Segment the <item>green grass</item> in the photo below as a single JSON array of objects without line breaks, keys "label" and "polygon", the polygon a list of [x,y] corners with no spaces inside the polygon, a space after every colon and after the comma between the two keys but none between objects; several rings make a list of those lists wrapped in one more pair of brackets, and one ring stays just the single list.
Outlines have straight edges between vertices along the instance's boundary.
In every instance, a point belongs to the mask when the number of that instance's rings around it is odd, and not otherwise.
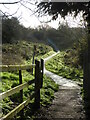
[{"label": "green grass", "polygon": [[[38,60],[43,59],[55,53],[56,52],[52,50],[48,52],[43,55],[38,55],[40,56],[35,55],[34,60],[37,59]],[[32,64],[32,60],[33,62],[32,58],[29,60],[25,61],[25,64]]]},{"label": "green grass", "polygon": [[55,53],[56,52],[52,50],[52,51],[49,52],[43,55],[44,56],[40,55],[39,58],[37,55],[36,59],[38,60],[46,58],[51,55]]},{"label": "green grass", "polygon": [[14,65],[17,64],[25,64],[27,60],[28,61],[31,61],[33,56],[33,49],[35,44],[36,46],[35,57],[39,58],[45,55],[46,53],[46,55],[49,54],[49,55],[53,53],[53,48],[51,48],[51,47],[41,43],[35,43],[29,42],[22,40],[24,41],[18,41],[17,43],[9,44],[3,44],[2,49],[2,64],[11,64],[9,65],[14,64]]},{"label": "green grass", "polygon": [[45,106],[51,103],[53,98],[54,98],[54,92],[58,91],[59,87],[57,84],[48,77],[47,78],[44,74],[44,78],[43,87],[41,90],[41,103],[44,107]]},{"label": "green grass", "polygon": [[[44,44],[32,43],[24,41],[21,41],[16,44],[4,44],[3,47],[3,58],[2,60],[3,64],[31,64],[32,62],[33,46],[36,44],[37,48],[35,58],[37,58],[39,61],[42,58],[44,58],[54,53],[55,53],[51,47],[49,46],[44,45]],[[46,106],[50,104],[54,98],[54,91],[55,93],[58,89],[60,87],[53,81],[48,77],[47,78],[44,74],[43,83],[43,87],[40,92],[41,92],[41,98],[40,102],[42,106]],[[18,71],[16,72],[2,72],[1,75],[2,81],[0,81],[0,86],[1,84],[0,91],[3,92],[4,92],[18,85],[19,85],[19,73]],[[19,104],[20,100],[19,98],[20,94],[19,92],[13,95],[2,100],[0,104],[0,108],[2,108],[3,115],[7,114],[10,111],[16,106]],[[32,94],[34,91],[34,84],[33,84],[28,87],[29,88],[24,88],[23,93],[23,100],[26,100],[28,96]],[[22,78],[23,83],[28,81],[34,79],[34,75],[33,77],[30,72],[23,70],[25,71],[22,71]],[[30,117],[32,116],[30,112],[30,110],[32,111],[31,107],[32,105],[29,107],[28,105],[27,109],[24,110],[24,113],[26,117],[30,114],[29,118]],[[34,102],[34,100],[32,100],[31,99],[30,104],[33,104]],[[19,119],[19,115],[18,114],[17,119]]]},{"label": "green grass", "polygon": [[[40,102],[42,106],[46,106],[50,104],[54,98],[54,92],[58,91],[58,85],[53,81],[49,78],[44,75],[43,86],[43,88],[41,90],[41,95],[40,93],[41,98]],[[17,73],[9,73],[4,72],[1,76],[2,76],[2,89],[0,89],[0,90],[4,92],[4,91],[8,91],[7,90],[16,86],[19,84],[19,74]],[[3,114],[6,114],[14,108],[15,104],[18,104],[20,101],[19,97],[20,93],[18,93],[20,92],[16,93],[13,95],[4,99],[1,103],[2,104],[0,104],[2,108]],[[23,99],[26,100],[28,96],[34,92],[34,85],[35,84],[31,85],[27,88],[26,88],[22,91],[24,92]],[[31,79],[31,81],[34,77],[28,72],[23,71],[23,83]],[[34,103],[34,100],[29,101],[33,103]]]},{"label": "green grass", "polygon": [[64,78],[71,79],[75,81],[81,82],[83,78],[83,73],[82,69],[76,68],[69,65],[66,65],[64,62],[64,56],[65,52],[61,52],[54,57],[53,58],[46,62],[46,69],[60,76],[63,76]]}]

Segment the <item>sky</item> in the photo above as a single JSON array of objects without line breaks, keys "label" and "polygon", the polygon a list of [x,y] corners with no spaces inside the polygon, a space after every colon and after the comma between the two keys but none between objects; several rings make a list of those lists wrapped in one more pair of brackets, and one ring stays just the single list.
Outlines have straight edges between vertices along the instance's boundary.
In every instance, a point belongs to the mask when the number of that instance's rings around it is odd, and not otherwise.
[{"label": "sky", "polygon": [[[32,3],[31,0],[29,0],[30,1],[31,2],[30,3],[27,2],[28,0],[26,0],[25,1],[24,3],[24,0],[23,1],[23,5],[19,4],[21,3],[17,4],[3,5],[0,4],[0,8],[2,12],[7,14],[9,15],[13,15],[14,17],[18,17],[19,20],[21,24],[22,24],[26,27],[29,27],[36,28],[41,25],[43,25],[43,26],[47,24],[48,25],[52,27],[57,29],[58,27],[59,21],[62,25],[62,23],[65,24],[65,23],[64,19],[60,17],[60,14],[58,18],[58,19],[53,21],[53,19],[52,21],[51,19],[51,16],[47,15],[48,16],[38,17],[38,16],[37,12],[35,15],[36,7],[34,3],[33,5],[34,1],[36,1],[34,0],[33,1]],[[81,16],[82,16],[82,12],[76,19],[73,19],[73,17],[69,15],[66,17],[67,22],[70,27],[80,27],[81,25],[83,26],[81,22],[79,21],[83,20]],[[12,2],[14,1],[15,2],[19,0],[0,0],[0,2]],[[48,22],[46,21],[50,21],[51,20],[51,21],[51,22],[46,23]]]}]

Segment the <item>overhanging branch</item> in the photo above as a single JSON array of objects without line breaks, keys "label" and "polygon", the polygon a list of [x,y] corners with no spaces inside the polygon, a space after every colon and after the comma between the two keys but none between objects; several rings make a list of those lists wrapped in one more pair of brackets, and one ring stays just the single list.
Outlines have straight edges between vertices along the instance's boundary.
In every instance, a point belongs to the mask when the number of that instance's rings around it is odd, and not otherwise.
[{"label": "overhanging branch", "polygon": [[12,2],[0,2],[0,4],[16,4],[21,2],[23,0],[18,0],[20,1]]}]

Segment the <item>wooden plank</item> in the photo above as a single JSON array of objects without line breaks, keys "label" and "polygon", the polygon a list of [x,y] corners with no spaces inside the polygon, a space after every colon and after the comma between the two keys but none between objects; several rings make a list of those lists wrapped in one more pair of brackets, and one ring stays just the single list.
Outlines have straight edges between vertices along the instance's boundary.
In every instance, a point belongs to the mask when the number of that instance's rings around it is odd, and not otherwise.
[{"label": "wooden plank", "polygon": [[[23,71],[19,70],[19,84],[22,84],[22,72]],[[23,101],[23,90],[24,89],[20,90],[20,103],[24,102]],[[21,119],[25,118],[23,117],[24,115],[24,111],[22,109],[19,114],[20,115],[20,119]]]},{"label": "wooden plank", "polygon": [[17,112],[18,113],[26,106],[30,103],[30,99],[31,100],[35,97],[35,93],[31,95],[30,98],[26,98],[28,99],[19,105],[6,115],[0,119],[1,120],[8,120],[15,116],[16,114],[17,116]]},{"label": "wooden plank", "polygon": [[[38,108],[40,108],[40,80],[39,82],[40,78],[40,62],[36,60],[35,61],[35,65],[36,63],[35,70],[35,106],[36,110]],[[37,92],[37,90],[38,90],[38,91]]]},{"label": "wooden plank", "polygon": [[23,84],[17,86],[11,89],[6,92],[0,93],[0,100],[1,100],[16,93],[17,92],[18,92],[24,88],[30,85],[35,82],[35,80],[31,80]]},{"label": "wooden plank", "polygon": [[[19,70],[19,84],[22,84],[22,72],[23,71]],[[22,104],[23,100],[23,90],[24,89],[20,90],[20,101]]]},{"label": "wooden plank", "polygon": [[31,69],[35,67],[35,64],[31,65],[0,65],[0,70],[1,68],[2,72],[14,71],[18,70],[16,71],[20,70],[24,70]]},{"label": "wooden plank", "polygon": [[18,113],[26,106],[27,106],[30,101],[30,98],[28,98],[28,99],[19,105],[9,113],[0,119],[3,120],[8,120],[12,118],[13,117]]}]

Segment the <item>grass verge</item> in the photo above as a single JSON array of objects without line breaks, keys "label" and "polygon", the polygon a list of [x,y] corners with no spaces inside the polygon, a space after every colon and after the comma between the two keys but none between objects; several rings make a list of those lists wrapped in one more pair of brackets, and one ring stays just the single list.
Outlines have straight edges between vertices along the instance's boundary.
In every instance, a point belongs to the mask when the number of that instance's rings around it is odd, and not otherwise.
[{"label": "grass verge", "polygon": [[65,52],[61,52],[59,53],[51,59],[46,62],[46,69],[60,76],[63,76],[64,78],[71,79],[78,82],[82,83],[83,76],[83,72],[82,69],[76,68],[69,65],[66,65],[64,62],[64,56]]},{"label": "grass verge", "polygon": [[[44,75],[43,86],[43,87],[40,92],[41,92],[40,100],[41,106],[46,106],[50,104],[51,104],[51,103],[54,98],[54,92],[58,91],[59,86],[53,81],[49,78]],[[11,88],[17,86],[19,83],[19,73],[9,73],[4,72],[1,76],[2,76],[2,88],[4,89],[0,89],[0,91],[4,92],[5,91],[6,91]],[[19,97],[20,93],[19,92],[11,96],[6,98],[2,101],[1,100],[1,104],[0,104],[2,108],[3,115],[7,114],[10,111],[16,106],[17,106],[20,101]],[[27,88],[25,88],[23,92],[24,92],[23,96],[23,100],[26,100],[28,96],[34,92],[34,85],[35,84],[31,85]],[[32,75],[31,76],[29,72],[23,71],[23,83],[31,79],[31,81],[34,77]],[[31,112],[29,117],[29,114],[27,115],[29,109],[33,108],[31,106],[24,110],[25,119],[29,118],[28,117],[32,118]],[[32,100],[29,102],[33,104],[34,102],[34,100]],[[17,119],[20,119],[20,116],[18,116]]]}]

